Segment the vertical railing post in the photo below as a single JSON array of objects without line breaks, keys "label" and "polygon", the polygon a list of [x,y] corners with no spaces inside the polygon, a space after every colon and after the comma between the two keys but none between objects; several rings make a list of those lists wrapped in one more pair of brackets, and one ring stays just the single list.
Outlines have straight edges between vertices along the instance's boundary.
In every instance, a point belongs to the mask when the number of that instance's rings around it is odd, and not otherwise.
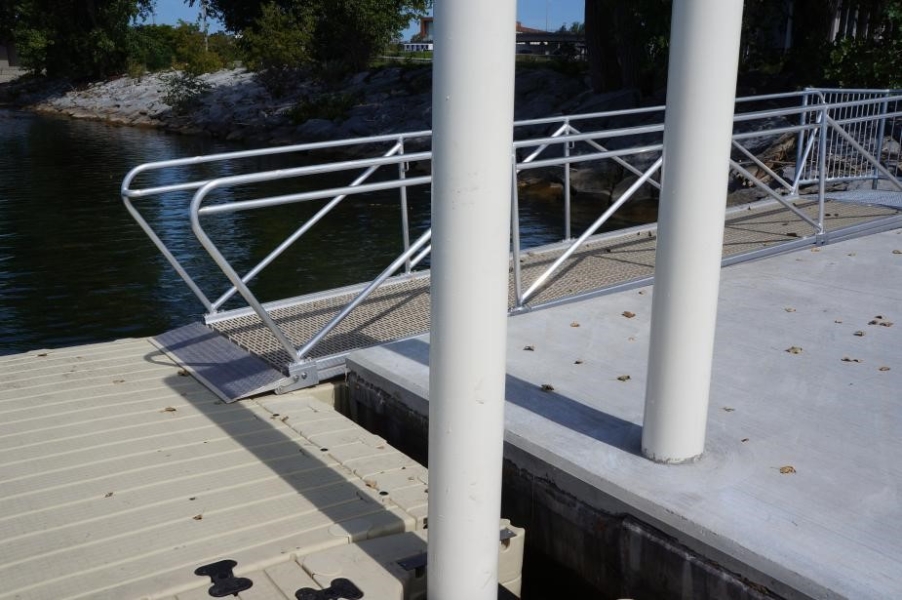
[{"label": "vertical railing post", "polygon": [[493,600],[497,599],[502,454],[503,450],[507,327],[510,207],[516,8],[516,0],[436,0],[433,72],[433,155],[431,317],[429,405],[429,486],[427,565],[427,595],[430,600]]},{"label": "vertical railing post", "polygon": [[511,241],[512,250],[511,255],[515,308],[519,309],[523,307],[522,285],[522,279],[520,259],[519,197],[518,184],[518,176],[516,154],[512,152],[511,159]]},{"label": "vertical railing post", "polygon": [[[704,451],[712,366],[732,132],[743,0],[674,0],[664,138],[662,186],[659,219],[647,384],[641,452],[654,461],[672,463],[688,461],[699,457]],[[709,172],[704,186],[698,186],[697,164],[705,164]]]},{"label": "vertical railing post", "polygon": [[825,193],[827,173],[826,171],[828,126],[827,117],[829,104],[825,104],[821,107],[820,114],[820,123],[818,149],[818,220],[819,234],[825,233]]},{"label": "vertical railing post", "polygon": [[[800,114],[800,124],[801,128],[798,134],[796,148],[795,176],[794,181],[797,182],[801,180],[801,170],[805,167],[802,163],[804,150],[806,142],[805,138],[807,129],[805,128],[808,118],[807,107],[809,103],[810,88],[805,90],[805,92],[802,96],[802,111]],[[794,193],[798,190],[794,189]]]},{"label": "vertical railing post", "polygon": [[[571,203],[570,180],[570,163],[568,159],[564,166],[564,202],[565,214],[564,218],[565,229],[564,238],[567,242],[572,238],[571,231]],[[571,144],[568,139],[564,144],[564,156],[566,160],[570,157]],[[564,134],[566,139],[570,133],[569,119],[565,119],[566,128]]]},{"label": "vertical railing post", "polygon": [[[875,151],[874,155],[882,164],[883,156],[883,140],[885,133],[886,116],[888,109],[888,100],[885,99],[880,105],[880,115],[878,125]],[[872,189],[876,190],[879,182],[879,170],[874,166],[874,179],[872,183]],[[886,98],[892,93],[888,90],[884,92],[884,98]]]},{"label": "vertical railing post", "polygon": [[[402,236],[403,252],[406,254],[410,247],[409,219],[408,208],[407,187],[404,185],[399,188],[401,211],[401,218]],[[409,163],[405,162],[398,163],[399,177],[402,181],[406,179],[406,173]],[[404,138],[403,136],[398,139],[399,153],[402,157],[405,153],[404,142]],[[410,274],[412,269],[410,257],[405,262],[405,273]]]}]

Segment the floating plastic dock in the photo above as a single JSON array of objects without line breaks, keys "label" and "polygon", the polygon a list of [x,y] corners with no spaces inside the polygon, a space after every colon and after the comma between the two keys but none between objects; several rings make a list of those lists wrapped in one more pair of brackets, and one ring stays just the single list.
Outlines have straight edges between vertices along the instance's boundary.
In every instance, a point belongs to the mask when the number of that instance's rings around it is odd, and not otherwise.
[{"label": "floating plastic dock", "polygon": [[[0,600],[110,599],[198,600],[211,597],[211,584],[246,579],[253,585],[237,592],[241,600],[293,600],[299,590],[324,591],[346,578],[370,598],[409,600],[423,597],[428,480],[426,469],[337,412],[324,394],[296,393],[226,404],[144,339],[139,339],[0,357],[0,581]],[[524,531],[504,522],[500,525],[501,582],[519,594]],[[235,562],[233,578],[222,574],[222,560]],[[333,598],[324,592],[310,598]]]}]

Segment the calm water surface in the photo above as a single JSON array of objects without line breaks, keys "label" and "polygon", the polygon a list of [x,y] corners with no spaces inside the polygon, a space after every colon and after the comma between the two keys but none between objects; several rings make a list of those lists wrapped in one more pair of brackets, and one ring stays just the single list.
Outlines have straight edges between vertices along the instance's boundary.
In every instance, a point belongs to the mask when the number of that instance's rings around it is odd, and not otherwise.
[{"label": "calm water surface", "polygon": [[[124,209],[118,190],[128,169],[144,162],[244,149],[208,139],[172,135],[150,130],[114,127],[98,123],[42,117],[0,110],[0,354],[156,334],[201,318],[204,309]],[[252,288],[262,300],[272,300],[372,279],[400,252],[400,208],[396,193],[351,197],[254,281]],[[316,201],[301,205],[236,213],[204,222],[227,257],[243,271],[252,267],[326,201]],[[187,217],[188,193],[140,204],[143,213],[212,299],[228,288],[221,273],[194,240]],[[523,246],[560,240],[563,232],[561,204],[551,201],[522,199],[521,204]],[[410,195],[412,239],[429,225],[429,198],[427,189]],[[598,207],[574,202],[574,232],[581,231],[598,213]],[[247,168],[258,170],[300,165],[298,156],[287,159],[255,159]],[[231,174],[222,167],[206,167],[203,178]],[[172,175],[152,180],[156,183],[172,182]],[[347,174],[334,184],[348,184]]]}]

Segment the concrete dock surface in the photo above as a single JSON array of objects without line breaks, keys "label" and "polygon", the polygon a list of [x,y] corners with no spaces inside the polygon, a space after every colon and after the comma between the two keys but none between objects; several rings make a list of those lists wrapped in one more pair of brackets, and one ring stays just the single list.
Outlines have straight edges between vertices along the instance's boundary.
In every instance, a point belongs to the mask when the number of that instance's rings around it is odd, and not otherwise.
[{"label": "concrete dock surface", "polygon": [[[706,451],[694,464],[662,465],[643,458],[640,449],[653,286],[639,288],[518,315],[509,319],[506,433],[508,468],[526,470],[583,507],[636,520],[747,585],[748,597],[823,598],[897,598],[902,592],[902,360],[902,230],[894,230],[724,268],[722,275]],[[428,413],[428,335],[350,354],[348,363],[351,403],[382,403],[377,412],[407,411],[423,420]],[[559,558],[587,578],[602,565],[578,564],[592,541],[547,539],[545,551],[564,547]],[[621,568],[642,567],[639,555],[627,555]],[[682,597],[702,597],[684,577]],[[535,523],[525,523],[534,543],[542,535]]]}]

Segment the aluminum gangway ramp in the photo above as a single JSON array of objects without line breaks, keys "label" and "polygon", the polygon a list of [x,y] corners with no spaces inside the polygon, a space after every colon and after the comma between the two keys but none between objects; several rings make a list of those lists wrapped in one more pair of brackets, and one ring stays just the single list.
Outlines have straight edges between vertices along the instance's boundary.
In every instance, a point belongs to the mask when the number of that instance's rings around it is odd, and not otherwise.
[{"label": "aluminum gangway ramp", "polygon": [[[204,325],[196,323],[156,337],[155,343],[227,401],[276,390],[287,375],[282,368],[292,360],[252,309],[217,314]],[[763,202],[733,209],[728,213],[725,225],[723,256],[726,265],[884,229],[902,226],[902,192],[838,192],[838,199],[825,203],[826,238],[814,237],[806,223],[775,202]],[[319,381],[344,374],[344,356],[353,351],[419,335],[430,331],[429,271],[423,271],[389,280],[329,333],[308,357],[317,363]],[[601,235],[586,243],[563,264],[557,276],[542,288],[527,309],[531,310],[647,284],[653,280],[657,231],[655,224]],[[354,298],[363,285],[267,304],[266,309],[281,329],[300,347]],[[560,244],[530,250],[521,257],[523,284],[529,286],[567,247]],[[819,207],[815,199],[797,202],[799,209],[814,218]],[[509,303],[513,315],[517,315],[514,283],[511,277]]]},{"label": "aluminum gangway ramp", "polygon": [[[158,345],[227,400],[306,387],[344,373],[344,357],[351,351],[426,333],[430,329],[428,257],[433,243],[423,202],[431,202],[431,131],[422,131],[169,160],[140,165],[128,173],[121,188],[126,208],[205,308],[205,322],[157,337]],[[733,189],[744,192],[728,201],[722,254],[725,265],[902,226],[902,91],[809,89],[803,91],[737,99],[729,167]],[[515,314],[649,282],[653,278],[657,232],[655,223],[613,232],[614,219],[624,206],[654,208],[661,185],[665,106],[656,106],[515,122],[511,168],[511,247],[509,309]],[[354,194],[365,200],[348,207],[355,214],[398,202],[400,255],[360,276],[366,283],[263,303],[250,287],[259,274],[322,222],[339,217],[333,211]],[[227,245],[236,213],[279,208],[280,242],[269,240],[249,264]],[[521,212],[520,188],[542,179],[558,182],[563,231],[530,239],[539,219]],[[188,197],[187,216],[197,249],[183,250],[156,221],[159,209],[184,210]],[[329,253],[320,249],[295,255],[292,259],[327,264]],[[574,224],[571,196],[586,193],[578,201],[589,223]],[[586,191],[607,173],[615,177],[606,193]],[[212,262],[202,269],[194,258],[203,251]],[[289,207],[307,203],[303,216]],[[632,223],[654,220],[653,211]],[[410,212],[410,203],[422,203],[417,213]],[[522,205],[536,201],[524,192]],[[229,309],[240,296],[243,308]],[[700,171],[699,186],[707,184]]]}]

